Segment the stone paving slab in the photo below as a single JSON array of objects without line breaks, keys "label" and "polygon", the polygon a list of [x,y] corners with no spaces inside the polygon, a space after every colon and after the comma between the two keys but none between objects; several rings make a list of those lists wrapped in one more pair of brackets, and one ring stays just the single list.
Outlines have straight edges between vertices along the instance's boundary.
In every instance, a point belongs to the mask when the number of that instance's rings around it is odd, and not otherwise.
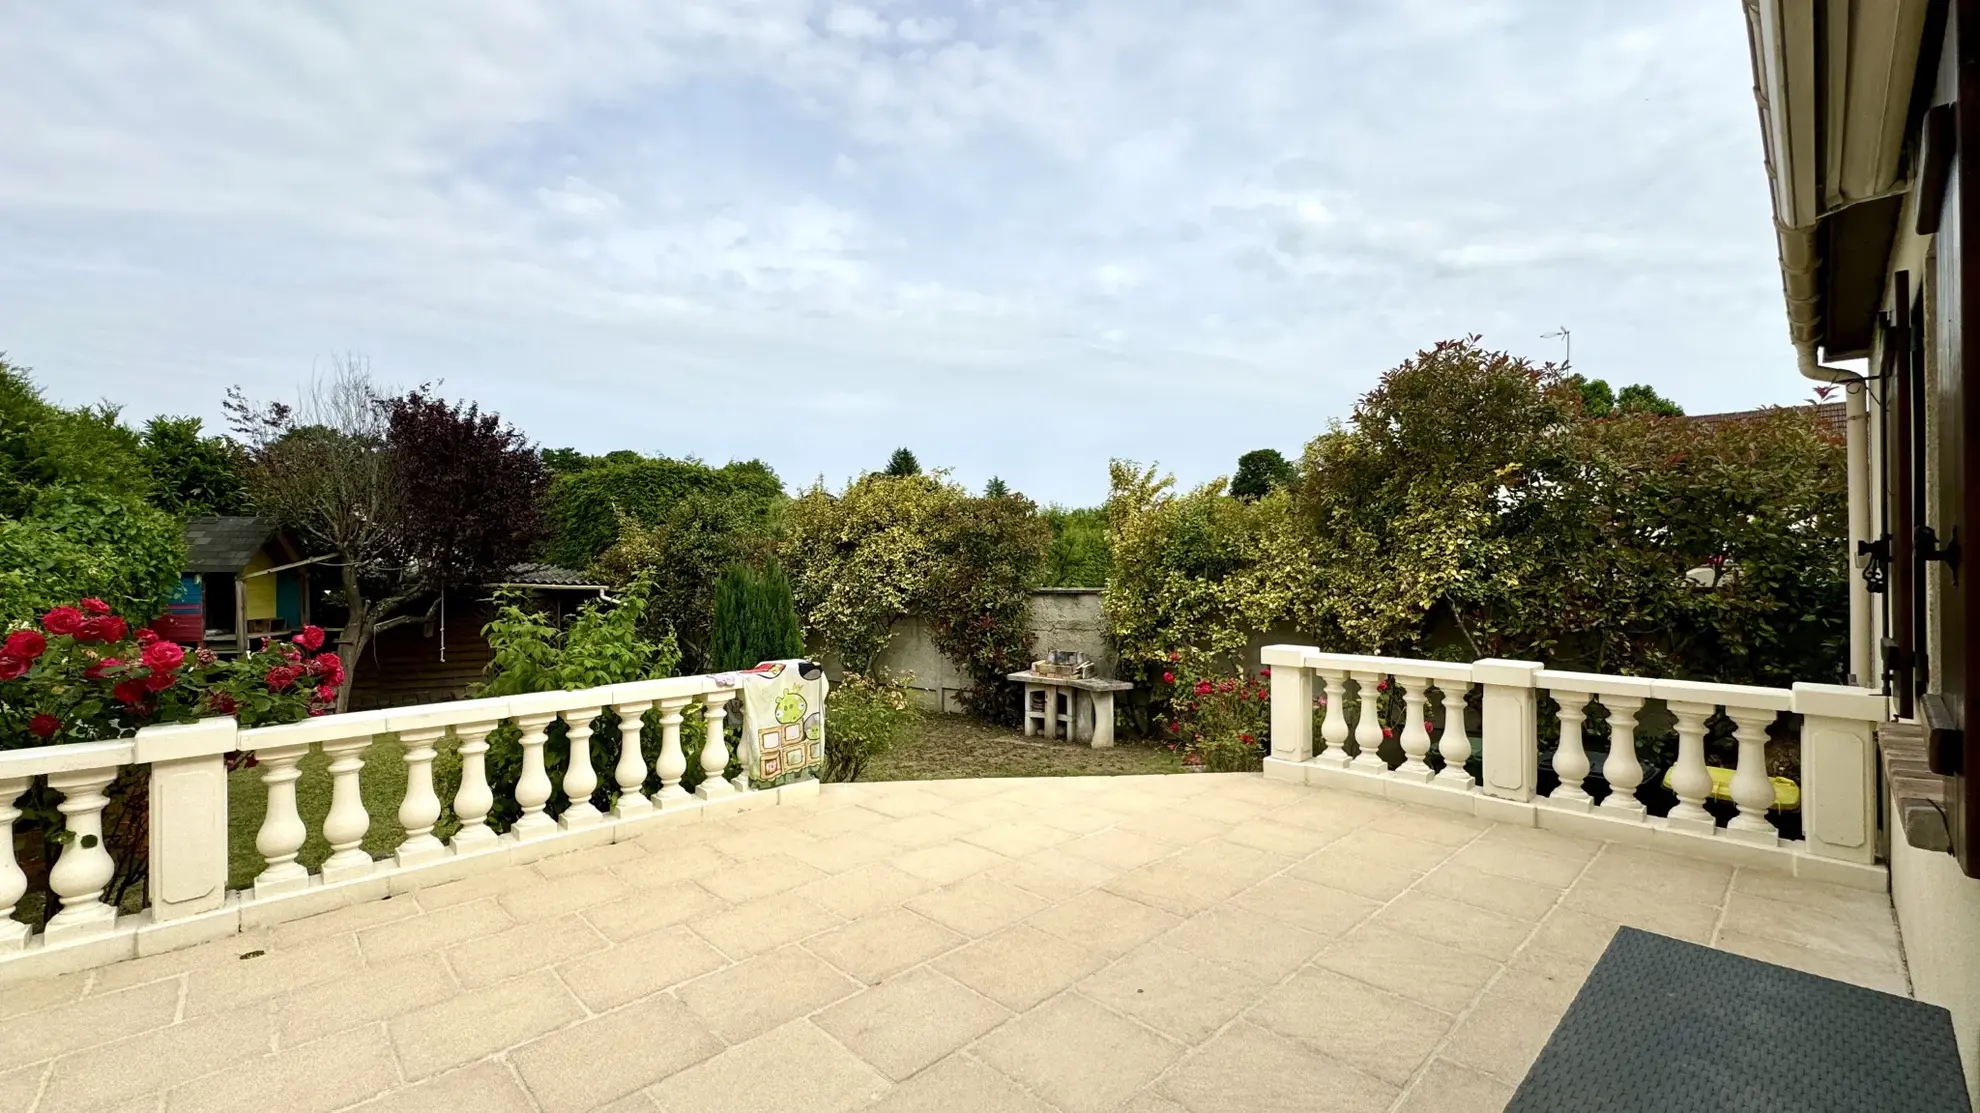
[{"label": "stone paving slab", "polygon": [[687,825],[147,959],[0,989],[0,1113],[78,1110],[485,1111],[1002,1111],[1500,1111],[1619,925],[1626,924],[1888,992],[1910,992],[1891,907],[1883,896],[1241,774],[826,785],[816,803]]}]

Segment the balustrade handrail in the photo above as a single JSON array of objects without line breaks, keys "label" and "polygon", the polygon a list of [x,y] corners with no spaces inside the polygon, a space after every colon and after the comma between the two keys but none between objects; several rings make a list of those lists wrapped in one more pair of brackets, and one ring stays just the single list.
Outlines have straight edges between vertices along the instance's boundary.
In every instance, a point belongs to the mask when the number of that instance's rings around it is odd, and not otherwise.
[{"label": "balustrade handrail", "polygon": [[[1267,774],[1451,807],[1498,819],[1554,827],[1604,838],[1663,839],[1672,836],[1721,840],[1706,857],[1789,852],[1801,869],[1852,884],[1875,883],[1876,822],[1873,728],[1887,719],[1888,701],[1876,690],[1800,682],[1786,688],[1555,670],[1536,662],[1490,659],[1466,663],[1326,652],[1310,645],[1264,646],[1260,660],[1272,669],[1272,751]],[[1675,724],[1678,746],[1668,783],[1677,800],[1666,816],[1651,817],[1636,794],[1645,774],[1634,743],[1638,717],[1652,700],[1661,702]],[[1802,838],[1785,838],[1767,818],[1776,801],[1765,754],[1771,726],[1781,712],[1800,714]],[[1543,793],[1540,780],[1539,701],[1543,693],[1552,697],[1561,733],[1551,761],[1559,786]],[[1712,774],[1706,742],[1716,720],[1738,753],[1728,789]],[[1593,769],[1585,735],[1591,704],[1603,707],[1610,735],[1600,771]],[[1383,702],[1367,698],[1366,689],[1393,681],[1404,710],[1397,729],[1383,728]],[[1583,784],[1598,771],[1609,788],[1599,802]],[[1468,727],[1472,688],[1479,689],[1477,736]],[[1381,752],[1392,736],[1403,757],[1396,766]],[[1429,693],[1438,692],[1442,723],[1435,722]],[[1467,766],[1476,757],[1481,774],[1475,781]],[[1707,853],[1680,841],[1677,850]]]},{"label": "balustrade handrail", "polygon": [[[25,970],[70,969],[229,934],[254,915],[264,923],[326,909],[353,898],[345,884],[385,875],[389,886],[415,887],[460,875],[454,864],[492,869],[516,855],[536,856],[562,836],[610,841],[647,822],[695,814],[705,807],[748,807],[814,796],[816,780],[753,790],[746,771],[731,781],[724,724],[740,692],[735,675],[660,678],[574,690],[539,692],[309,718],[298,722],[244,729],[231,716],[143,728],[127,739],[0,751],[0,982]],[[131,766],[148,766],[150,824],[145,908],[131,916],[102,899],[118,865],[104,839],[106,790]],[[57,795],[65,833],[47,883],[60,908],[39,934],[13,916],[27,886],[13,848],[18,799],[42,778]],[[228,891],[227,754],[254,754],[268,802],[255,845],[266,866],[248,889]],[[396,816],[405,836],[392,856],[374,860],[362,844],[374,821],[359,789],[365,756],[380,736],[399,736],[407,783]],[[314,870],[297,861],[311,831],[299,811],[296,792],[302,758],[317,748],[330,758],[331,802],[319,831],[332,853]],[[499,836],[488,824],[495,798],[486,767],[488,737],[510,721],[520,730],[521,772],[511,791],[520,816]],[[459,829],[444,839],[434,833],[444,809],[433,776],[439,738],[451,732],[459,740],[460,786],[449,801]],[[545,759],[550,726],[561,719],[570,739],[560,783],[568,806],[554,817],[546,808],[554,794]],[[593,769],[590,742],[594,721],[616,710],[619,757],[611,769]],[[683,712],[701,707],[700,787],[689,793]],[[658,754],[650,761],[643,737],[649,710],[657,711]],[[608,788],[609,815],[592,803],[601,784]],[[657,775],[661,788],[650,797],[643,786]]]}]

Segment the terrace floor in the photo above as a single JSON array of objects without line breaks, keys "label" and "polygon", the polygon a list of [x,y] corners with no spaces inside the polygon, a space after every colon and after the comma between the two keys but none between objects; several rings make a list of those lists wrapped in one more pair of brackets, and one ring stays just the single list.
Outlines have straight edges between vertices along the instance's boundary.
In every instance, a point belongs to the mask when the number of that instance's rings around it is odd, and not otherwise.
[{"label": "terrace floor", "polygon": [[827,786],[816,803],[657,828],[649,834],[86,974],[0,986],[0,1110],[328,1110],[897,1111],[1499,1111],[1618,925],[1629,924],[1901,994],[1908,988],[1890,905],[1880,896],[1243,775],[909,782]]}]

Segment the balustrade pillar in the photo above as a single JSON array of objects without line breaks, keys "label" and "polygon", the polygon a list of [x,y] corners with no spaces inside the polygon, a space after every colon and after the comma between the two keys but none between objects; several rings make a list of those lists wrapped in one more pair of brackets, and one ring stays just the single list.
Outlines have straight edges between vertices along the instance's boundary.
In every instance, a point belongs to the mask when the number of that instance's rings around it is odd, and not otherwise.
[{"label": "balustrade pillar", "polygon": [[1357,753],[1350,765],[1353,769],[1385,774],[1388,770],[1387,762],[1378,754],[1382,737],[1379,719],[1380,675],[1371,673],[1353,673],[1352,677],[1358,684],[1358,713],[1354,731]]},{"label": "balustrade pillar", "polygon": [[[1731,794],[1740,811],[1728,823],[1725,833],[1743,840],[1772,845],[1778,843],[1779,833],[1766,816],[1775,799],[1774,788],[1766,770],[1766,736],[1764,720],[1772,718],[1764,712],[1745,712],[1749,717],[1745,723],[1733,718],[1734,738],[1737,745],[1737,763],[1731,785]],[[1763,718],[1763,725],[1754,725],[1753,718]],[[1728,717],[1732,717],[1733,709],[1727,708]]]},{"label": "balustrade pillar", "polygon": [[735,794],[735,787],[724,778],[729,760],[729,752],[724,736],[725,704],[735,696],[731,691],[713,691],[703,697],[703,710],[706,721],[706,735],[700,758],[700,763],[704,776],[694,795],[706,800]]},{"label": "balustrade pillar", "polygon": [[642,715],[652,705],[651,700],[613,705],[620,721],[621,749],[613,775],[621,792],[612,813],[622,819],[653,811],[653,803],[644,795],[643,787],[648,771],[641,747]]},{"label": "balustrade pillar", "polygon": [[1351,759],[1345,748],[1351,734],[1346,718],[1345,674],[1337,672],[1323,672],[1326,712],[1322,722],[1321,737],[1325,747],[1318,760],[1333,767],[1345,768]]},{"label": "balustrade pillar", "polygon": [[499,838],[485,822],[494,801],[486,770],[487,737],[497,724],[491,723],[460,724],[455,729],[460,742],[458,751],[462,764],[461,783],[454,800],[454,810],[460,825],[451,841],[456,855],[474,853],[499,845]]},{"label": "balustrade pillar", "polygon": [[593,734],[592,721],[598,710],[594,708],[586,708],[578,711],[565,713],[569,746],[569,757],[562,785],[569,802],[566,809],[556,822],[566,831],[596,825],[603,816],[590,800],[600,781],[592,764],[590,740]]},{"label": "balustrade pillar", "polygon": [[1417,781],[1429,782],[1433,774],[1425,759],[1429,753],[1431,742],[1424,721],[1427,680],[1397,675],[1396,682],[1401,688],[1405,706],[1403,727],[1399,741],[1405,755],[1404,763],[1394,771],[1395,775]]},{"label": "balustrade pillar", "polygon": [[60,909],[44,926],[44,939],[49,944],[108,931],[115,925],[116,909],[100,899],[115,872],[115,863],[103,841],[102,812],[109,802],[104,790],[117,776],[117,768],[49,774],[48,786],[64,796],[57,809],[64,817],[65,840],[49,875],[49,887],[60,902]]},{"label": "balustrade pillar", "polygon": [[1672,701],[1667,705],[1675,719],[1679,743],[1677,762],[1670,774],[1670,786],[1680,801],[1671,808],[1667,818],[1669,826],[1699,830],[1709,834],[1717,824],[1704,805],[1713,790],[1713,782],[1706,763],[1704,744],[1706,721],[1714,711],[1713,705]]},{"label": "balustrade pillar", "polygon": [[1586,811],[1591,800],[1583,785],[1590,771],[1590,762],[1585,748],[1584,727],[1590,694],[1584,692],[1556,691],[1560,735],[1552,766],[1560,782],[1548,798],[1552,804]]},{"label": "balustrade pillar", "polygon": [[295,785],[300,776],[299,763],[309,750],[309,744],[304,743],[256,749],[254,753],[263,771],[261,778],[267,790],[267,805],[254,845],[266,864],[253,883],[254,896],[260,898],[300,890],[309,884],[308,870],[295,860],[308,834],[298,810]]},{"label": "balustrade pillar", "polygon": [[433,767],[437,754],[434,744],[445,732],[445,728],[434,727],[400,731],[400,738],[405,747],[403,759],[407,769],[407,791],[396,815],[406,835],[395,853],[395,860],[402,868],[436,860],[445,856],[447,847],[432,833],[443,810],[434,786]]},{"label": "balustrade pillar", "polygon": [[14,805],[30,786],[30,778],[0,778],[0,954],[23,949],[31,935],[29,926],[13,918],[19,899],[26,893],[27,877],[16,861],[14,847],[14,823],[23,813]]},{"label": "balustrade pillar", "polygon": [[1643,704],[1641,699],[1604,695],[1602,701],[1609,714],[1608,720],[1611,733],[1610,747],[1602,772],[1612,791],[1599,805],[1603,812],[1641,818],[1647,811],[1635,794],[1643,778],[1643,770],[1636,752],[1635,733],[1637,724],[1636,717]]},{"label": "balustrade pillar", "polygon": [[689,799],[689,793],[680,783],[687,766],[680,738],[684,707],[693,702],[691,698],[671,698],[660,701],[661,751],[656,762],[656,771],[661,781],[661,788],[656,797],[656,805],[663,807]]},{"label": "balustrade pillar", "polygon": [[549,724],[556,719],[556,713],[536,713],[517,717],[522,760],[521,771],[514,792],[521,813],[511,829],[517,840],[527,841],[555,833],[558,829],[556,822],[543,812],[553,788],[547,773],[544,754]]},{"label": "balustrade pillar", "polygon": [[1437,775],[1434,781],[1466,790],[1471,789],[1475,783],[1467,768],[1472,750],[1466,727],[1466,696],[1471,685],[1467,682],[1452,681],[1439,683],[1445,720],[1438,744],[1438,751],[1444,762],[1444,767]]},{"label": "balustrade pillar", "polygon": [[372,744],[369,735],[357,738],[322,742],[322,749],[331,759],[328,770],[332,778],[332,802],[322,831],[333,852],[318,871],[326,883],[366,876],[373,870],[373,861],[360,845],[371,824],[362,800],[360,774],[363,763],[360,755]]}]

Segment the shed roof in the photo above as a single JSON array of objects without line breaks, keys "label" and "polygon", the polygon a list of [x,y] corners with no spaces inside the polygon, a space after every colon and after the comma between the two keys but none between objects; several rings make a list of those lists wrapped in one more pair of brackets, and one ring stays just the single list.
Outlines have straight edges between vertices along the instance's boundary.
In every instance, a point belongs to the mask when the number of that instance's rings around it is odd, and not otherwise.
[{"label": "shed roof", "polygon": [[544,562],[523,562],[511,566],[503,576],[501,581],[506,584],[540,586],[598,588],[604,586],[582,573]]},{"label": "shed roof", "polygon": [[239,572],[277,531],[277,526],[272,520],[243,516],[201,517],[188,520],[184,529],[184,539],[188,554],[187,571],[200,574],[231,574]]}]

